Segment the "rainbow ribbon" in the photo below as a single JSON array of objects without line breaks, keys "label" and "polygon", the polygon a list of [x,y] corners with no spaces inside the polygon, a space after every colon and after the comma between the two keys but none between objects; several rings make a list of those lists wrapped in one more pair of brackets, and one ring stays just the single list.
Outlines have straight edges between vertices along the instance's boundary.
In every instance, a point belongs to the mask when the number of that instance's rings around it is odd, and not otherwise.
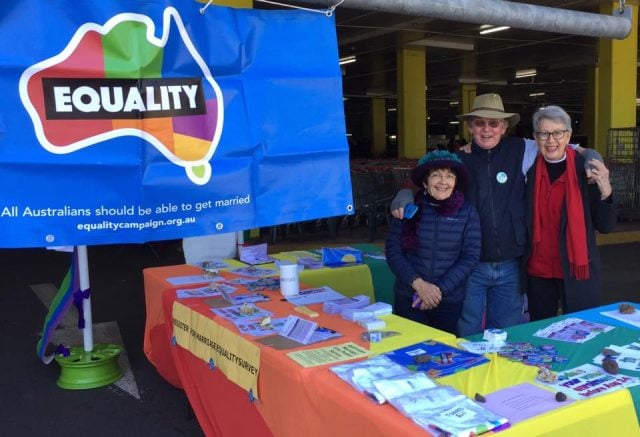
[{"label": "rainbow ribbon", "polygon": [[49,346],[54,332],[71,306],[74,302],[74,295],[81,294],[79,281],[78,258],[77,248],[74,248],[71,265],[69,270],[65,276],[52,302],[44,323],[42,338],[37,342],[37,355],[45,364],[49,364],[54,358],[56,354],[69,355],[69,349],[60,343],[53,352]]}]

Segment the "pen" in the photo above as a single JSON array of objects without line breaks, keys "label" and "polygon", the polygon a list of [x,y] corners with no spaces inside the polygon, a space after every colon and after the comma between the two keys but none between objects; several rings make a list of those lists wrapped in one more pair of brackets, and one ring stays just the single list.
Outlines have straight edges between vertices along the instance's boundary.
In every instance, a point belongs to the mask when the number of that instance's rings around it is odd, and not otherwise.
[{"label": "pen", "polygon": [[412,303],[412,308],[414,308],[420,304],[421,303],[421,299],[417,293],[414,293]]}]

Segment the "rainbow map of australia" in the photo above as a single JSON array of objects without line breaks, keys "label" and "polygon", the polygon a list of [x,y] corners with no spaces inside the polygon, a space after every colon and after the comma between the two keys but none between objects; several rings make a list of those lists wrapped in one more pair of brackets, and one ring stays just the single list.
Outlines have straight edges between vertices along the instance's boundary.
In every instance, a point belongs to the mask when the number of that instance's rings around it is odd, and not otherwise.
[{"label": "rainbow map of australia", "polygon": [[103,25],[88,23],[80,26],[65,48],[58,54],[26,69],[20,80],[20,97],[31,118],[38,141],[46,151],[57,154],[65,154],[121,136],[137,136],[149,143],[174,164],[184,167],[188,177],[194,184],[205,185],[211,177],[210,161],[219,142],[223,124],[223,102],[221,90],[190,38],[177,11],[170,6],[164,10],[162,35],[157,38],[153,21],[145,15],[126,13],[115,15]]}]

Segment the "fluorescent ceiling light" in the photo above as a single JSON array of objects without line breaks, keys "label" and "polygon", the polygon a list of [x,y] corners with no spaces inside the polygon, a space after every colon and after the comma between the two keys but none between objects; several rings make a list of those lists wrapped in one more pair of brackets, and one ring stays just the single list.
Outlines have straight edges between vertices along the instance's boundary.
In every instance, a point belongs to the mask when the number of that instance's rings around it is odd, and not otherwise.
[{"label": "fluorescent ceiling light", "polygon": [[393,134],[391,135],[389,135],[389,139],[397,139],[397,136]]},{"label": "fluorescent ceiling light", "polygon": [[457,121],[450,121],[449,124],[456,125],[460,123],[460,122],[456,120]]},{"label": "fluorescent ceiling light", "polygon": [[457,106],[459,105],[459,101],[451,101],[450,103],[449,101],[449,106]]},{"label": "fluorescent ceiling light", "polygon": [[473,51],[475,47],[473,42],[468,40],[458,39],[429,38],[424,38],[419,40],[408,43],[408,45],[416,45],[430,47],[444,48],[467,51]]},{"label": "fluorescent ceiling light", "polygon": [[530,93],[529,96],[530,97],[538,97],[545,96],[546,93],[544,92],[538,92],[534,93]]},{"label": "fluorescent ceiling light", "polygon": [[521,78],[532,77],[537,75],[537,71],[534,67],[529,69],[517,70],[515,74],[515,78]]},{"label": "fluorescent ceiling light", "polygon": [[366,97],[390,97],[393,95],[388,91],[387,91],[377,88],[379,89],[373,89],[365,92]]},{"label": "fluorescent ceiling light", "polygon": [[356,62],[356,56],[354,55],[350,55],[352,56],[347,56],[339,59],[339,65],[343,65]]},{"label": "fluorescent ceiling light", "polygon": [[388,112],[392,112],[397,111],[397,108],[393,107],[392,108],[388,108],[387,110]]},{"label": "fluorescent ceiling light", "polygon": [[457,79],[460,84],[475,84],[496,85],[503,86],[508,84],[507,80],[476,77],[462,77],[462,76]]},{"label": "fluorescent ceiling light", "polygon": [[636,106],[640,106],[640,98],[636,98]]},{"label": "fluorescent ceiling light", "polygon": [[479,34],[483,35],[506,30],[511,28],[508,26],[501,26],[485,25],[480,26],[480,30]]}]

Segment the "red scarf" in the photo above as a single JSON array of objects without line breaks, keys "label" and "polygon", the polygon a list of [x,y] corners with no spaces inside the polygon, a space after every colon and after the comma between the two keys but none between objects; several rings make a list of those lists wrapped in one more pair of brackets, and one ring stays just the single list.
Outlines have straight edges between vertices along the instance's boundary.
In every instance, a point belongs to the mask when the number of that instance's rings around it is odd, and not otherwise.
[{"label": "red scarf", "polygon": [[[566,151],[566,166],[565,175],[566,183],[565,200],[567,219],[567,249],[570,268],[570,272],[577,280],[585,280],[589,278],[589,269],[586,238],[586,229],[581,191],[579,187],[575,164],[575,151],[567,146]],[[541,202],[544,198],[545,180],[549,183],[548,173],[543,156],[539,155],[536,161],[536,174],[534,190],[533,227],[533,250],[535,254],[539,248],[541,239],[541,208],[546,206]]]}]

